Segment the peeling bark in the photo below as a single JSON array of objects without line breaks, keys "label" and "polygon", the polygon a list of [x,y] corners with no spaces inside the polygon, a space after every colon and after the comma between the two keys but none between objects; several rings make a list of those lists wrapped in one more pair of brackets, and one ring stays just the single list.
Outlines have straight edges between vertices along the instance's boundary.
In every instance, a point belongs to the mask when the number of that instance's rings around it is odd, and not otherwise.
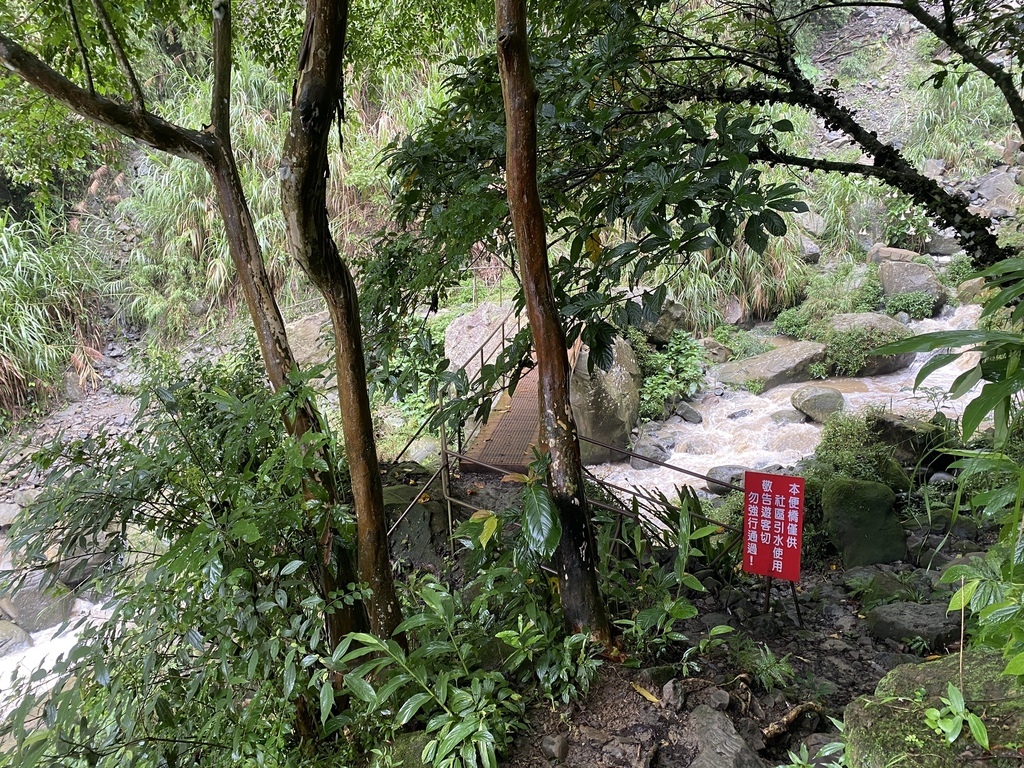
[{"label": "peeling bark", "polygon": [[598,641],[607,644],[611,642],[611,630],[597,583],[597,551],[583,484],[581,456],[576,426],[569,404],[570,371],[564,334],[553,292],[548,261],[545,224],[537,184],[536,106],[538,95],[529,64],[525,0],[496,0],[497,46],[507,130],[506,167],[508,202],[520,258],[523,290],[538,364],[541,449],[551,455],[547,484],[559,516],[563,533],[554,557],[559,575],[560,600],[568,627],[576,633],[585,629]]},{"label": "peeling bark", "polygon": [[369,402],[356,285],[329,230],[326,202],[328,168],[327,151],[331,125],[341,99],[343,66],[348,10],[347,0],[310,0],[294,93],[290,125],[283,152],[280,171],[283,207],[289,250],[326,299],[335,337],[338,392],[357,523],[359,581],[367,583],[374,594],[367,606],[372,632],[382,638],[390,638],[402,618],[389,556],[382,488]]}]

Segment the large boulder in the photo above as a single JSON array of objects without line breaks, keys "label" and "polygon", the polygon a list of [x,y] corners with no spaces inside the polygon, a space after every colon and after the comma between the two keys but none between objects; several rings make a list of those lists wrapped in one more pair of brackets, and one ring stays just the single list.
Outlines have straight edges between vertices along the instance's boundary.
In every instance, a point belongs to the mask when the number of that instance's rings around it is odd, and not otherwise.
[{"label": "large boulder", "polygon": [[816,342],[800,341],[786,345],[782,345],[770,351],[747,359],[727,362],[711,370],[710,377],[724,384],[740,387],[747,386],[763,391],[788,383],[807,381],[811,379],[810,369],[811,365],[824,359],[825,345]]},{"label": "large boulder", "polygon": [[[614,342],[612,364],[607,372],[595,365],[592,372],[588,371],[589,349],[585,347],[581,350],[572,374],[570,385],[570,400],[579,433],[583,436],[625,449],[628,445],[633,427],[638,419],[640,398],[639,394],[642,378],[633,349],[620,337]],[[581,452],[584,463],[591,464],[624,459],[625,454],[581,440]]]},{"label": "large boulder", "polygon": [[54,582],[41,572],[34,572],[27,575],[22,583],[0,596],[0,608],[9,615],[25,631],[34,632],[64,623],[70,618],[75,596],[59,581]]},{"label": "large boulder", "polygon": [[767,765],[737,732],[732,722],[727,715],[705,704],[701,704],[690,713],[687,725],[687,731],[697,743],[698,755],[689,764],[690,768],[763,768]]},{"label": "large boulder", "polygon": [[22,509],[18,504],[12,503],[0,503],[0,528],[11,526],[16,520]]},{"label": "large boulder", "polygon": [[976,191],[978,195],[990,201],[1002,198],[1013,198],[1020,192],[1015,173],[1010,171],[1005,166],[993,170],[976,181]]},{"label": "large boulder", "polygon": [[873,696],[862,696],[846,707],[845,715],[846,764],[857,768],[883,768],[896,764],[904,768],[954,768],[966,765],[982,765],[1004,768],[1021,765],[1017,753],[984,755],[972,739],[966,723],[961,737],[952,744],[930,730],[926,724],[925,709],[944,707],[939,697],[947,697],[947,685],[963,686],[962,692],[969,710],[982,717],[994,746],[1024,743],[1024,686],[1017,677],[1001,674],[1006,663],[998,652],[978,649],[965,649],[962,656],[953,654],[928,662],[898,666],[880,681]]},{"label": "large boulder", "polygon": [[632,452],[639,455],[630,457],[630,466],[634,469],[647,469],[656,468],[660,465],[644,460],[641,456],[649,458],[657,462],[667,462],[671,457],[671,450],[675,443],[674,439],[664,435],[646,434],[639,437],[634,443]]},{"label": "large boulder", "polygon": [[921,638],[929,648],[937,649],[953,641],[959,634],[959,617],[948,615],[945,604],[909,602],[894,602],[873,608],[866,613],[869,629],[872,636],[880,640],[890,639],[900,641],[916,638]]},{"label": "large boulder", "polygon": [[505,338],[511,338],[517,330],[515,319],[509,317],[510,305],[483,302],[470,312],[454,319],[448,326],[445,332],[445,354],[453,371],[464,367],[468,378],[471,382],[478,376],[481,366],[481,358],[478,352],[487,342],[483,351],[485,360],[505,345]]},{"label": "large boulder", "polygon": [[[849,313],[836,315],[830,320],[831,329],[834,334],[855,334],[873,347],[876,340],[900,338],[909,335],[905,327],[895,319],[887,315],[869,312],[870,313]],[[895,355],[866,355],[864,363],[855,375],[861,377],[883,375],[907,368],[915,360],[915,353],[911,352]]]},{"label": "large boulder", "polygon": [[12,654],[26,649],[32,646],[32,640],[30,636],[24,629],[9,621],[0,621],[0,657]]},{"label": "large boulder", "polygon": [[329,363],[334,352],[334,346],[330,318],[327,310],[300,318],[286,325],[287,338],[300,369]]},{"label": "large boulder", "polygon": [[894,511],[895,495],[889,487],[880,483],[838,477],[826,482],[822,494],[823,520],[843,558],[844,566],[848,568],[875,563],[886,563],[904,559],[906,555],[905,532]]},{"label": "large boulder", "polygon": [[869,250],[867,254],[867,263],[881,263],[890,261],[911,262],[921,254],[911,250],[891,247],[886,246],[882,243],[875,243]]},{"label": "large boulder", "polygon": [[935,300],[934,312],[940,310],[946,300],[946,290],[935,271],[930,265],[910,262],[886,261],[879,266],[879,278],[885,297],[914,292],[926,293]]},{"label": "large boulder", "polygon": [[796,409],[818,423],[823,423],[832,415],[844,409],[845,401],[843,394],[835,388],[817,385],[810,385],[799,388],[791,395],[791,404]]}]

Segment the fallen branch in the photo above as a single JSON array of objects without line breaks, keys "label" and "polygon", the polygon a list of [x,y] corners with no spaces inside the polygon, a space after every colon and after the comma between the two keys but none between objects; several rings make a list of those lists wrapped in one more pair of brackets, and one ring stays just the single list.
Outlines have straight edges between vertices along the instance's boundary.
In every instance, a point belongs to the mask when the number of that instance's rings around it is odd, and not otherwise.
[{"label": "fallen branch", "polygon": [[766,742],[777,738],[787,733],[792,726],[794,722],[807,712],[815,712],[820,714],[822,710],[821,706],[814,702],[805,702],[791,709],[781,718],[773,722],[766,727],[762,729],[762,735]]}]

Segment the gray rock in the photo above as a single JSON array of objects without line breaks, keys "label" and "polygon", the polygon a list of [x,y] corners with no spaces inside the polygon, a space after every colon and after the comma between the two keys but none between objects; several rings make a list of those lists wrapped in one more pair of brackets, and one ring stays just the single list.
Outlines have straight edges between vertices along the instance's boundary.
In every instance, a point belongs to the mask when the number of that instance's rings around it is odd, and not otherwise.
[{"label": "gray rock", "polygon": [[38,488],[26,487],[14,491],[13,498],[14,503],[23,508],[28,507],[35,503],[42,491]]},{"label": "gray rock", "polygon": [[[840,334],[860,332],[858,333],[897,334],[905,337],[909,335],[904,326],[892,317],[879,313],[848,313],[834,316],[831,321],[832,330]],[[882,375],[901,370],[912,364],[915,358],[915,352],[896,355],[867,355],[864,364],[856,374],[861,377]]]},{"label": "gray rock", "polygon": [[763,391],[788,383],[807,381],[812,378],[809,369],[812,364],[824,359],[825,345],[814,342],[801,341],[780,346],[774,350],[743,360],[729,362],[712,369],[711,376],[724,384],[740,387],[753,384],[759,387]]},{"label": "gray rock", "polygon": [[21,585],[0,597],[0,607],[23,629],[30,633],[61,624],[70,618],[75,596],[60,582],[50,583],[41,572],[29,573]]},{"label": "gray rock", "polygon": [[821,248],[815,241],[807,237],[801,236],[801,257],[804,262],[808,264],[818,264],[821,257]]},{"label": "gray rock", "polygon": [[332,359],[334,348],[330,319],[327,310],[311,315],[305,316],[286,325],[288,340],[300,368],[326,364]]},{"label": "gray rock", "polygon": [[936,649],[951,642],[959,636],[959,617],[946,613],[946,606],[941,604],[909,602],[894,602],[871,609],[866,616],[871,635],[880,640],[890,639],[898,641],[920,637],[927,643],[929,648]]},{"label": "gray rock", "polygon": [[913,292],[923,292],[933,297],[935,301],[934,312],[938,312],[946,301],[946,289],[940,281],[935,271],[930,265],[913,262],[883,262],[879,268],[879,277],[885,297]]},{"label": "gray rock", "polygon": [[[583,436],[624,448],[628,445],[631,431],[637,421],[639,412],[639,391],[642,379],[633,349],[620,337],[613,344],[613,360],[610,370],[604,371],[595,365],[593,373],[588,372],[589,348],[583,347],[572,374],[570,385],[570,402],[579,432]],[[586,442],[581,442],[582,459],[585,465],[620,460],[626,455]]]},{"label": "gray rock", "polygon": [[542,739],[541,748],[542,753],[550,760],[555,760],[562,762],[567,758],[569,750],[569,745],[567,737],[563,734],[559,734],[552,736],[546,736]]},{"label": "gray rock", "polygon": [[747,467],[736,465],[721,465],[710,468],[707,472],[708,479],[706,486],[708,491],[717,495],[726,495],[735,490],[722,483],[727,483],[742,488]]},{"label": "gray rock", "polygon": [[736,731],[732,723],[726,715],[706,705],[700,705],[691,712],[687,727],[688,737],[698,745],[698,755],[690,764],[690,768],[765,768],[766,764]]},{"label": "gray rock", "polygon": [[722,311],[722,320],[724,324],[731,325],[743,328],[749,328],[753,326],[754,322],[744,303],[736,296],[729,296]]},{"label": "gray rock", "polygon": [[738,420],[744,418],[753,414],[753,409],[741,409],[741,410],[733,412],[727,415],[726,419],[734,420]]},{"label": "gray rock", "polygon": [[807,415],[797,410],[782,410],[774,412],[770,416],[772,422],[779,425],[794,424],[799,424],[806,423],[808,419]]},{"label": "gray rock", "polygon": [[707,695],[707,704],[713,709],[719,711],[724,711],[728,708],[730,701],[730,696],[728,692],[720,688],[713,688]]},{"label": "gray rock", "polygon": [[826,483],[822,493],[823,516],[826,527],[843,557],[844,566],[850,568],[860,565],[892,562],[903,559],[906,555],[905,532],[894,510],[895,495],[889,487],[880,483],[837,477]]},{"label": "gray rock", "polygon": [[1003,197],[1011,197],[1017,194],[1019,190],[1016,181],[1016,174],[1009,171],[1004,167],[995,169],[977,180],[976,185],[976,191],[982,197],[990,201]]},{"label": "gray rock", "polygon": [[9,621],[0,621],[0,657],[19,652],[32,646],[32,641],[31,637],[24,629]]},{"label": "gray rock", "polygon": [[[844,719],[847,765],[878,768],[891,764],[893,756],[914,752],[904,764],[933,768],[957,768],[969,763],[987,762],[968,736],[950,744],[927,729],[924,714],[925,708],[942,708],[939,696],[946,697],[948,684],[960,685],[960,654],[952,654],[933,661],[898,666],[880,681],[873,696],[859,698],[846,707]],[[998,652],[965,648],[963,656],[962,692],[969,710],[981,715],[992,733],[992,724],[998,723],[998,742],[1003,744],[1024,742],[1024,711],[1019,704],[1024,698],[1024,686],[1017,677],[1001,674],[1006,662]],[[1005,765],[1017,765],[1017,761],[1011,756]],[[922,749],[913,749],[912,744],[927,745]],[[1000,764],[998,757],[992,764]]]},{"label": "gray rock", "polygon": [[926,252],[932,255],[945,256],[950,256],[959,252],[961,248],[954,229],[950,228],[942,230],[932,230],[929,235],[926,244]]},{"label": "gray rock", "polygon": [[667,297],[663,303],[661,313],[657,321],[653,323],[642,323],[640,327],[651,342],[657,345],[664,345],[669,343],[674,332],[684,327],[686,316],[685,307],[671,297]]},{"label": "gray rock", "polygon": [[734,354],[732,349],[717,341],[709,338],[710,339],[702,339],[701,343],[704,348],[708,360],[714,363],[723,363],[732,358]]},{"label": "gray rock", "polygon": [[[667,462],[671,455],[670,447],[663,438],[652,436],[641,436],[634,444],[631,451],[659,462]],[[657,464],[633,456],[629,459],[631,468],[639,470],[657,468]]]},{"label": "gray rock", "polygon": [[829,417],[845,408],[845,400],[843,394],[838,390],[831,387],[816,385],[810,385],[799,388],[791,395],[791,403],[795,409],[805,414],[817,423],[824,423]]},{"label": "gray rock", "polygon": [[699,411],[684,401],[680,401],[675,404],[674,409],[674,414],[679,416],[686,422],[694,424],[699,424],[703,422],[703,417]]},{"label": "gray rock", "polygon": [[14,523],[21,511],[22,507],[14,503],[0,503],[0,527],[10,526]]},{"label": "gray rock", "polygon": [[875,243],[869,250],[866,258],[868,263],[879,263],[892,261],[907,262],[911,262],[921,254],[911,250],[891,247],[886,246],[882,243]]},{"label": "gray rock", "polygon": [[945,173],[946,167],[945,159],[926,159],[923,165],[922,174],[930,178],[937,178],[941,176]]},{"label": "gray rock", "polygon": [[812,211],[804,211],[806,212],[795,214],[793,217],[801,229],[813,237],[818,238],[822,237],[826,233],[827,226],[823,217]]},{"label": "gray rock", "polygon": [[964,281],[957,287],[956,292],[957,299],[962,303],[983,303],[986,289],[985,279],[982,276]]}]

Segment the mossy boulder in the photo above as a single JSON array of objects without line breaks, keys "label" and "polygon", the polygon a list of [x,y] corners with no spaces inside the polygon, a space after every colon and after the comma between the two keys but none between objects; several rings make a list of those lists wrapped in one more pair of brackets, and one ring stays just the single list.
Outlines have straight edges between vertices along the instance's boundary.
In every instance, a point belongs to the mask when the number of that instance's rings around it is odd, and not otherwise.
[{"label": "mossy boulder", "polygon": [[428,768],[431,764],[422,761],[421,756],[424,749],[431,740],[432,736],[424,731],[417,731],[406,733],[398,734],[394,739],[390,747],[391,758],[394,765],[400,765],[404,768]]},{"label": "mossy boulder", "polygon": [[986,650],[967,650],[963,658],[963,692],[968,709],[978,715],[987,726],[992,754],[986,756],[973,740],[966,725],[960,738],[952,744],[926,727],[924,712],[929,707],[942,708],[939,696],[946,697],[948,683],[960,686],[959,655],[952,655],[930,662],[898,666],[880,681],[873,696],[860,697],[846,707],[845,715],[846,764],[852,768],[881,768],[897,764],[903,768],[950,768],[976,764],[999,768],[1020,767],[1019,753],[1009,751],[1005,745],[1024,743],[1024,687],[1017,678],[1002,675],[1005,662],[998,653]]},{"label": "mossy boulder", "polygon": [[825,526],[843,558],[844,566],[848,568],[876,563],[886,563],[904,559],[906,554],[905,533],[894,511],[895,495],[886,484],[838,477],[827,481],[822,492],[822,507]]}]

